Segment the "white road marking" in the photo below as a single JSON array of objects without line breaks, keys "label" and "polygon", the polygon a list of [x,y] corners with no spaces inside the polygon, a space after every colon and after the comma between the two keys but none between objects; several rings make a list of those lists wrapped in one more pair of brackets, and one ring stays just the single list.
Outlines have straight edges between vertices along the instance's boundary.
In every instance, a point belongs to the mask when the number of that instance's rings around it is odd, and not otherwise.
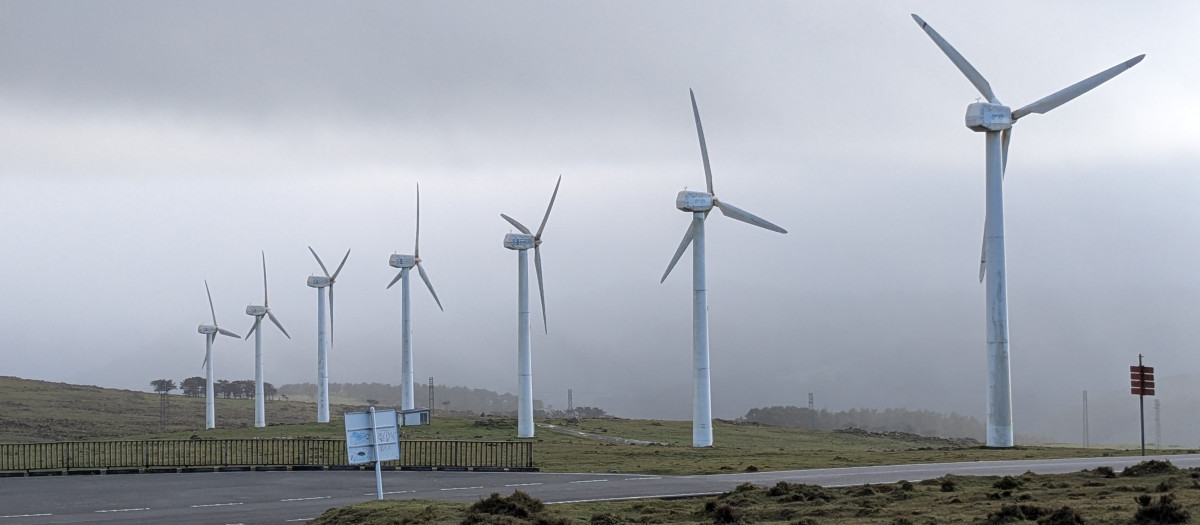
[{"label": "white road marking", "polygon": [[315,497],[293,498],[279,500],[282,502],[301,501],[329,499],[332,497],[330,496],[322,496],[320,497]]},{"label": "white road marking", "polygon": [[[383,492],[382,494],[386,495],[391,494],[400,494],[412,492],[414,491],[391,491],[389,492]],[[377,494],[373,492],[373,493],[364,494],[364,496],[373,496],[377,495]]]},{"label": "white road marking", "polygon": [[142,511],[147,510],[151,510],[148,508],[131,508],[127,509],[121,509],[99,510],[93,512],[100,513],[123,512]]},{"label": "white road marking", "polygon": [[198,508],[213,507],[228,506],[239,505],[244,504],[239,502],[233,502],[231,503],[205,504],[195,505],[191,505],[191,508]]},{"label": "white road marking", "polygon": [[464,490],[481,489],[484,487],[480,486],[476,486],[472,487],[468,487],[450,488],[444,488],[440,489],[441,491]]},{"label": "white road marking", "polygon": [[300,522],[309,521],[316,518],[301,518],[299,519],[293,519],[285,520],[285,522]]},{"label": "white road marking", "polygon": [[53,514],[45,513],[38,514],[14,515],[8,515],[0,516],[0,519],[7,518],[12,518],[35,517],[39,517],[50,516]]},{"label": "white road marking", "polygon": [[587,483],[602,482],[606,482],[609,480],[605,479],[595,479],[591,480],[580,480],[568,482],[571,483]]},{"label": "white road marking", "polygon": [[626,478],[625,481],[640,480],[654,480],[663,479],[660,477],[639,477],[637,478]]},{"label": "white road marking", "polygon": [[504,485],[507,487],[534,486],[539,485],[542,485],[542,483],[521,483],[517,484],[510,484]]}]

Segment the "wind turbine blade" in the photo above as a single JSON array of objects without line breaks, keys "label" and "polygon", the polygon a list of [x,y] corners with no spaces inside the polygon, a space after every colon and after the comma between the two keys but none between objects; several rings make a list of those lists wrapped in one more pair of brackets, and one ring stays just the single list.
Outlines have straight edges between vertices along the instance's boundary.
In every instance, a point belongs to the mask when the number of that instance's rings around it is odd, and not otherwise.
[{"label": "wind turbine blade", "polygon": [[260,322],[262,317],[256,316],[255,321],[247,335],[244,339],[249,340],[250,337],[259,327]]},{"label": "wind turbine blade", "polygon": [[1143,60],[1145,56],[1144,54],[1135,57],[1066,88],[1012,112],[1012,118],[1014,122],[1020,118],[1031,113],[1043,114],[1085,93],[1129,69]]},{"label": "wind turbine blade", "polygon": [[681,256],[688,246],[691,243],[695,233],[698,219],[693,218],[678,248],[669,264],[660,281],[660,285],[665,280],[677,263]]},{"label": "wind turbine blade", "polygon": [[987,249],[987,231],[986,220],[985,225],[981,253],[981,260],[979,274],[979,281],[983,283],[986,273]]},{"label": "wind turbine blade", "polygon": [[416,229],[414,251],[414,258],[419,258],[419,245],[420,223],[420,210],[419,187],[419,183],[417,183],[416,198]]},{"label": "wind turbine blade", "polygon": [[421,266],[419,262],[416,264],[419,274],[426,285],[438,305],[440,310],[444,311],[439,299],[431,283],[431,282],[422,266]]},{"label": "wind turbine blade", "polygon": [[213,303],[210,290],[206,280],[205,281],[206,292],[208,297],[208,301],[210,305],[210,309],[212,316],[214,326],[217,324],[215,314],[215,308],[213,307]]},{"label": "wind turbine blade", "polygon": [[1011,140],[1012,126],[1003,130],[1001,137],[1002,141],[1002,180],[1006,173],[1006,169],[1009,145]]},{"label": "wind turbine blade", "polygon": [[503,218],[520,231],[525,234],[531,234],[531,231],[519,222],[512,218],[502,213],[501,216]]},{"label": "wind turbine blade", "polygon": [[[236,338],[241,338],[241,336],[227,330],[222,329],[218,327],[217,330],[220,334]],[[214,339],[215,341],[215,337],[214,335]]]},{"label": "wind turbine blade", "polygon": [[750,224],[773,231],[786,234],[786,230],[772,223],[754,215],[731,204],[714,199],[714,203],[725,216]]},{"label": "wind turbine blade", "polygon": [[329,295],[328,299],[329,305],[329,333],[330,347],[333,347],[334,335],[334,296],[333,294],[334,286],[332,282],[328,288]]},{"label": "wind turbine blade", "polygon": [[[208,364],[210,357],[210,351],[206,351],[206,354],[201,366],[202,369],[206,368]],[[205,337],[207,337],[211,338],[213,336],[210,334]]]},{"label": "wind turbine blade", "polygon": [[543,278],[540,251],[540,246],[535,246],[534,250],[535,254],[535,267],[537,276],[542,313],[543,313],[543,324],[545,332],[548,334],[548,328],[546,318],[546,313],[544,295]]},{"label": "wind turbine blade", "polygon": [[330,278],[331,284],[335,281],[347,260],[351,250],[348,249],[343,259],[333,274]]},{"label": "wind turbine blade", "polygon": [[935,43],[988,101],[994,104],[1000,104],[989,84],[975,68],[927,23],[915,14],[911,14],[913,18]]},{"label": "wind turbine blade", "polygon": [[404,276],[405,270],[406,269],[402,269],[391,282],[387,285],[387,289],[389,289]]},{"label": "wind turbine blade", "polygon": [[264,280],[264,308],[269,306],[268,300],[267,285],[267,274],[265,260],[265,250],[262,254],[262,260]]},{"label": "wind turbine blade", "polygon": [[690,87],[689,92],[699,139],[706,179],[707,189],[708,193],[714,194],[712,179],[710,164],[700,117],[698,112],[698,108],[693,91]]},{"label": "wind turbine blade", "polygon": [[316,259],[326,277],[329,277],[330,275],[322,261],[315,251],[311,246],[307,247]]},{"label": "wind turbine blade", "polygon": [[556,198],[557,192],[561,183],[561,176],[560,174],[553,193],[542,222],[534,238],[539,240],[543,231]]},{"label": "wind turbine blade", "polygon": [[273,324],[275,324],[288,339],[290,339],[290,336],[282,326],[273,313],[268,310],[267,314]]}]

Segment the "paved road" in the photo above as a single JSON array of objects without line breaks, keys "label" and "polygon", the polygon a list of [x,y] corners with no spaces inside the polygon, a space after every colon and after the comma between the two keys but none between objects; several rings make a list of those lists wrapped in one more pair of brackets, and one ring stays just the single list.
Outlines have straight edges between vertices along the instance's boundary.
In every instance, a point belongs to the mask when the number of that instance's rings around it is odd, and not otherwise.
[{"label": "paved road", "polygon": [[[303,523],[330,508],[371,500],[376,496],[373,472],[272,472],[155,474],[17,478],[0,478],[0,525],[17,524],[128,522],[187,524],[272,524]],[[550,503],[713,494],[730,490],[744,481],[765,486],[784,481],[835,486],[894,482],[904,479],[915,481],[946,475],[991,475],[1074,472],[1106,465],[1118,469],[1142,460],[1140,457],[948,463],[729,474],[704,476],[659,476],[624,474],[500,473],[385,471],[383,480],[386,499],[431,499],[473,502],[495,491],[506,495],[519,489]],[[1179,467],[1200,467],[1200,455],[1163,456]]]}]

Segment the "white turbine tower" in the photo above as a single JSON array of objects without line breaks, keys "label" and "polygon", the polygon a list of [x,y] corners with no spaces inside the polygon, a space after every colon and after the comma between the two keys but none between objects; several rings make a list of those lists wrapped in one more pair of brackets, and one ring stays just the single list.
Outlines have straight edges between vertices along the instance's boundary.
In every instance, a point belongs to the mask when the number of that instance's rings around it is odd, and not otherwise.
[{"label": "white turbine tower", "polygon": [[241,339],[237,334],[220,328],[215,317],[215,310],[208,285],[205,279],[205,285],[213,321],[212,325],[202,324],[198,326],[198,332],[206,335],[206,352],[204,361],[202,365],[206,372],[206,429],[215,429],[215,400],[214,387],[213,364],[211,350],[217,334]]},{"label": "white turbine tower", "polygon": [[709,359],[708,318],[705,266],[705,247],[704,222],[709,211],[715,206],[727,217],[781,233],[788,233],[784,229],[735,206],[717,199],[714,193],[711,170],[701,121],[693,92],[689,89],[706,178],[707,192],[683,190],[677,195],[676,206],[679,210],[693,214],[692,221],[660,281],[664,282],[688,246],[692,244],[693,262],[693,355],[694,390],[693,402],[693,447],[707,447],[713,445]]},{"label": "white turbine tower", "polygon": [[388,263],[392,266],[401,270],[386,288],[390,289],[397,281],[401,281],[402,309],[402,397],[401,410],[411,410],[415,408],[414,380],[414,371],[412,353],[412,339],[409,282],[409,273],[412,268],[416,267],[422,279],[431,293],[440,310],[444,310],[427,274],[420,264],[419,247],[420,213],[419,208],[419,183],[417,187],[416,228],[414,251],[412,255],[398,254],[392,254]]},{"label": "white turbine tower", "polygon": [[260,325],[263,317],[267,316],[289,340],[289,335],[269,309],[269,302],[267,294],[267,279],[265,259],[265,252],[262,256],[264,281],[264,304],[260,306],[250,305],[246,307],[245,313],[255,317],[255,322],[246,337],[248,339],[251,334],[255,334],[255,427],[265,427],[265,400],[263,384],[263,365],[261,341],[263,330]]},{"label": "white turbine tower", "polygon": [[[307,285],[317,289],[318,294],[317,317],[317,355],[318,423],[329,423],[328,371],[327,365],[328,353],[328,347],[333,345],[334,305],[333,286],[350,253],[349,249],[334,273],[330,275],[322,261],[310,245],[310,251],[316,259],[325,276],[310,276],[307,280]],[[325,315],[325,288],[328,288],[329,320],[327,337]]]},{"label": "white turbine tower", "polygon": [[527,250],[533,248],[542,311],[544,328],[547,333],[542,268],[540,254],[541,237],[562,179],[560,175],[543,219],[536,234],[511,217],[501,214],[504,219],[518,229],[522,233],[507,233],[502,241],[505,248],[518,251],[518,438],[534,438],[532,376],[528,288],[528,269]]},{"label": "white turbine tower", "polygon": [[967,109],[966,124],[971,130],[985,133],[986,158],[986,204],[984,234],[979,278],[982,283],[986,275],[987,356],[988,370],[986,444],[990,447],[1012,447],[1013,441],[1006,291],[1002,185],[1012,127],[1018,119],[1032,113],[1045,113],[1085,93],[1139,63],[1146,55],[1140,55],[1014,111],[1000,102],[982,75],[925,21],[913,13],[913,18],[955,65],[988,101],[970,104]]}]

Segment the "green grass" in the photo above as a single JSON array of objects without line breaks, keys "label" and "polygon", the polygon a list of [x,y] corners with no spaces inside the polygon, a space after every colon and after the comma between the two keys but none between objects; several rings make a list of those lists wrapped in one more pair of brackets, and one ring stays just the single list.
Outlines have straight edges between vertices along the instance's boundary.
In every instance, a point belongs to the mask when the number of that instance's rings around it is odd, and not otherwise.
[{"label": "green grass", "polygon": [[[1100,469],[1060,475],[1025,475],[1014,477],[946,477],[914,483],[880,484],[828,489],[810,485],[781,483],[768,488],[745,484],[720,496],[685,500],[648,500],[540,506],[538,502],[519,496],[490,499],[473,505],[422,500],[376,501],[330,510],[308,523],[315,525],[425,523],[597,524],[640,523],[689,523],[888,524],[986,523],[1093,524],[1172,523],[1200,510],[1200,469],[1179,470],[1165,465],[1140,474],[1109,477]],[[1163,496],[1174,500],[1174,504],[1162,505]],[[1144,522],[1134,518],[1141,511]]]}]

